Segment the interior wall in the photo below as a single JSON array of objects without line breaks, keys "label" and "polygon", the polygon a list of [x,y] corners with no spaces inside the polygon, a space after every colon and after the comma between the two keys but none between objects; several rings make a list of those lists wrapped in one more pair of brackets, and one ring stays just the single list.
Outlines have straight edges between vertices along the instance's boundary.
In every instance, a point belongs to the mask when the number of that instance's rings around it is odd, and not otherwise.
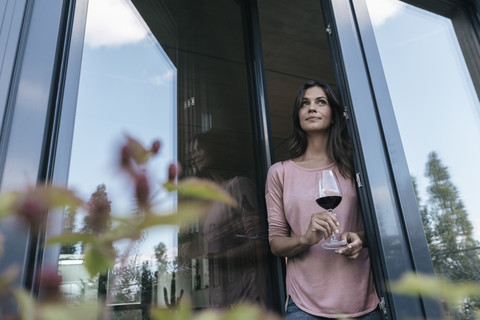
[{"label": "interior wall", "polygon": [[320,1],[312,0],[307,0],[296,2],[285,0],[263,0],[258,2],[266,79],[275,162],[288,158],[288,143],[292,128],[292,112],[293,104],[298,88],[305,82],[312,79],[325,81],[336,88],[333,67]]}]

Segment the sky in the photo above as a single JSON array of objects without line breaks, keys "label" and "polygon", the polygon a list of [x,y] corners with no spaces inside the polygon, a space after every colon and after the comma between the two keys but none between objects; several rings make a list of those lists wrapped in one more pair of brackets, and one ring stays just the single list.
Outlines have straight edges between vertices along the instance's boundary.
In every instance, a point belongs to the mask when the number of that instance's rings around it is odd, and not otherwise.
[{"label": "sky", "polygon": [[406,157],[411,175],[416,177],[422,202],[427,200],[426,188],[429,182],[424,176],[427,155],[432,151],[437,152],[443,164],[448,167],[451,179],[457,188],[474,227],[475,238],[480,241],[480,201],[477,190],[476,182],[480,181],[480,171],[478,165],[480,158],[480,105],[451,22],[449,19],[398,1],[390,0],[367,0],[376,38]]},{"label": "sky", "polygon": [[[160,139],[162,145],[160,152],[148,165],[146,169],[151,178],[152,192],[160,192],[155,198],[156,207],[159,212],[168,212],[175,209],[175,195],[168,195],[160,185],[167,180],[167,172],[169,164],[176,161],[176,69],[149,31],[134,14],[132,9],[124,0],[90,0],[87,21],[75,123],[69,178],[69,187],[79,193],[87,201],[99,184],[104,183],[109,197],[112,202],[112,213],[119,216],[131,214],[134,202],[132,185],[129,180],[118,168],[119,149],[125,141],[125,135],[133,136],[149,148],[154,140]],[[164,227],[150,230],[150,234],[156,235],[148,237],[142,245],[146,259],[153,258],[153,247],[162,241],[170,248],[169,255],[173,258],[176,248],[176,228]]]}]

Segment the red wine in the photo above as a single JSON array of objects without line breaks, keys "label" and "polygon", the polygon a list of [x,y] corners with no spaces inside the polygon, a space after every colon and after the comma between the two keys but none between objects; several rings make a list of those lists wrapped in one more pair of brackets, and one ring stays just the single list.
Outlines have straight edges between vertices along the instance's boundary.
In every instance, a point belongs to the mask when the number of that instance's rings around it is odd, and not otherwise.
[{"label": "red wine", "polygon": [[328,210],[336,208],[339,204],[341,202],[342,198],[341,196],[324,196],[326,197],[321,197],[317,199],[316,200],[317,204],[323,208]]}]

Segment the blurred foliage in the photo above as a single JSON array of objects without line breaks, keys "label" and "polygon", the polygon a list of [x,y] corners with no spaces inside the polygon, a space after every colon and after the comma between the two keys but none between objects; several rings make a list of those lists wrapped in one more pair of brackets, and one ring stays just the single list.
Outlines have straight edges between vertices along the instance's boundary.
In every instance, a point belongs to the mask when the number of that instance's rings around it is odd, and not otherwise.
[{"label": "blurred foliage", "polygon": [[[55,211],[68,213],[69,222],[74,220],[77,209],[82,208],[88,213],[83,230],[75,232],[70,224],[63,233],[47,239],[47,245],[62,245],[71,247],[80,242],[84,256],[84,264],[91,278],[106,273],[114,267],[118,255],[113,246],[115,242],[126,239],[132,242],[138,240],[146,229],[161,225],[175,225],[188,224],[204,217],[207,213],[207,208],[211,201],[220,201],[232,206],[236,206],[235,201],[220,187],[210,181],[191,178],[176,182],[180,169],[176,164],[171,164],[168,170],[168,181],[162,185],[167,192],[177,192],[185,201],[179,201],[176,212],[155,212],[151,204],[153,199],[150,193],[150,178],[146,174],[145,166],[150,158],[159,152],[161,142],[155,141],[150,148],[146,148],[135,139],[128,136],[120,151],[120,166],[130,178],[135,188],[135,198],[139,212],[122,218],[112,217],[110,213],[110,205],[104,185],[100,185],[89,201],[84,201],[69,189],[41,184],[18,191],[11,191],[0,194],[0,219],[19,219],[35,234],[45,226],[48,214]],[[109,299],[115,299],[107,296],[105,301],[100,300],[94,303],[78,301],[74,304],[66,303],[59,289],[61,280],[56,271],[40,270],[38,282],[42,287],[41,294],[35,299],[25,290],[14,287],[19,274],[18,268],[12,267],[5,270],[0,275],[0,313],[4,302],[15,300],[19,310],[19,315],[1,314],[0,318],[30,320],[111,319],[112,313],[109,307]],[[224,311],[207,311],[194,314],[191,305],[187,302],[166,310],[158,309],[152,310],[152,319],[269,319],[275,319],[254,306],[240,306]],[[3,239],[0,234],[0,256],[2,252]]]},{"label": "blurred foliage", "polygon": [[[118,218],[110,216],[110,202],[105,191],[105,186],[100,185],[88,201],[83,200],[70,190],[50,185],[39,185],[19,191],[11,191],[0,194],[0,219],[18,219],[35,233],[45,225],[48,212],[68,212],[68,219],[72,220],[78,208],[82,208],[89,214],[85,219],[85,227],[76,233],[72,227],[65,228],[65,232],[47,240],[47,245],[60,245],[71,246],[80,242],[83,249],[85,266],[91,278],[107,274],[115,265],[118,254],[114,249],[113,243],[126,239],[133,242],[141,238],[143,232],[150,228],[162,225],[176,225],[189,224],[203,218],[211,201],[218,201],[234,206],[238,204],[219,186],[210,181],[194,178],[176,181],[181,168],[173,164],[168,168],[168,180],[162,186],[167,192],[177,192],[180,200],[174,212],[156,212],[151,204],[153,200],[150,191],[150,179],[145,173],[144,167],[150,158],[158,152],[161,144],[156,140],[150,149],[144,147],[134,139],[127,136],[127,141],[120,151],[120,165],[130,178],[135,188],[135,196],[139,212]],[[19,308],[19,315],[7,315],[5,319],[43,320],[112,319],[112,312],[108,305],[114,297],[106,297],[106,301],[100,300],[93,302],[78,301],[74,304],[66,303],[60,293],[59,288],[61,282],[56,271],[40,270],[38,282],[43,286],[40,297],[33,298],[30,293],[15,287],[15,282],[19,275],[19,269],[13,266],[4,270],[0,275],[0,308],[3,301],[15,301]],[[406,274],[398,281],[391,284],[392,291],[399,294],[414,295],[439,300],[450,309],[463,305],[467,299],[480,299],[480,285],[471,282],[453,283],[440,277],[416,274]],[[194,310],[187,297],[177,296],[173,278],[170,290],[169,308],[152,308],[150,315],[152,320],[219,320],[256,319],[272,320],[280,318],[256,305],[241,304],[225,309],[207,309],[202,311]],[[157,259],[162,259],[166,250],[165,246],[159,245],[156,249]],[[152,275],[142,272],[144,282],[151,282]],[[3,249],[3,239],[0,234],[0,259]],[[118,291],[114,287],[109,291],[114,292]]]},{"label": "blurred foliage", "polygon": [[154,320],[246,320],[244,319],[253,320],[278,320],[280,319],[278,315],[268,312],[255,305],[247,304],[240,304],[228,309],[209,309],[198,312],[194,312],[191,304],[189,301],[185,301],[180,304],[178,309],[163,309],[157,308],[152,310],[151,319]]},{"label": "blurred foliage", "polygon": [[[391,283],[391,289],[394,293],[413,296],[419,296],[436,300],[444,304],[447,313],[444,317],[448,319],[456,319],[454,310],[460,308],[467,300],[480,298],[480,284],[473,282],[452,282],[440,276],[429,275],[413,273],[405,273],[400,280]],[[480,319],[480,313],[477,309],[473,319]]]},{"label": "blurred foliage", "polygon": [[56,301],[50,301],[47,303],[37,303],[27,292],[20,290],[16,290],[14,294],[18,303],[20,312],[20,320],[74,320],[97,319],[100,315],[101,306],[99,302],[85,302],[80,305],[72,306],[64,303],[60,300]]}]

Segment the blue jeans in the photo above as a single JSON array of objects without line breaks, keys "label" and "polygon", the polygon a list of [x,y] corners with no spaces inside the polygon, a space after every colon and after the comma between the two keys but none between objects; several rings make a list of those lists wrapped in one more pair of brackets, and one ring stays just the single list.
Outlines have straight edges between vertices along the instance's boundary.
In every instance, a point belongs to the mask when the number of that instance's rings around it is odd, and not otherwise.
[{"label": "blue jeans", "polygon": [[[286,320],[330,320],[333,318],[328,318],[312,315],[302,310],[295,304],[291,298],[289,298],[286,314]],[[380,320],[382,319],[380,311],[377,309],[362,316],[353,319],[368,320]]]}]

